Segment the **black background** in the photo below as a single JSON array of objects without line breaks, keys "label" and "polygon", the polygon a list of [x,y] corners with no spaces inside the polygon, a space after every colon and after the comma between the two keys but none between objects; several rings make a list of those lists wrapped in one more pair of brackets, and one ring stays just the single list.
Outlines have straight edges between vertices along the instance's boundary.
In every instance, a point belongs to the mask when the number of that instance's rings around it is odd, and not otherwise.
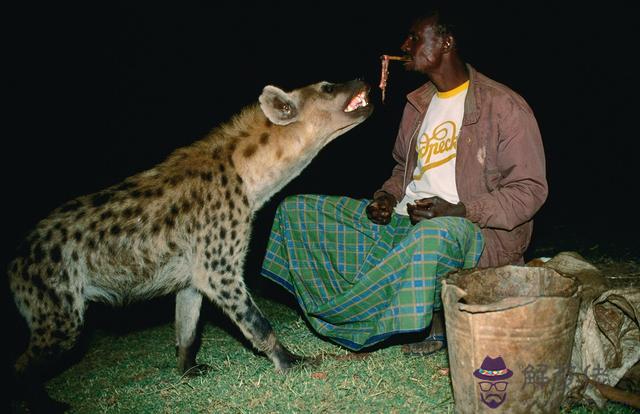
[{"label": "black background", "polygon": [[[246,272],[249,284],[255,283],[276,205],[289,193],[317,193],[369,197],[388,176],[393,165],[391,153],[406,94],[426,81],[392,62],[386,103],[382,106],[378,89],[381,53],[398,54],[413,15],[422,9],[418,2],[391,2],[374,6],[371,2],[296,2],[272,3],[217,2],[158,2],[110,2],[86,4],[26,4],[5,14],[9,23],[4,62],[10,107],[2,146],[4,197],[3,263],[26,231],[54,208],[73,197],[102,189],[163,160],[174,149],[191,143],[256,99],[265,85],[272,84],[288,89],[323,80],[340,82],[361,76],[372,85],[372,99],[377,108],[367,121],[327,146],[303,173],[270,200],[257,214]],[[614,2],[601,2],[591,6],[536,2],[479,2],[473,6],[461,2],[458,8],[461,19],[457,30],[463,57],[484,74],[511,87],[525,97],[539,121],[548,161],[549,199],[537,216],[532,251],[540,242],[576,236],[563,249],[593,244],[610,245],[618,252],[636,249],[638,165],[635,143],[638,138],[635,66],[637,17],[629,8]]]}]

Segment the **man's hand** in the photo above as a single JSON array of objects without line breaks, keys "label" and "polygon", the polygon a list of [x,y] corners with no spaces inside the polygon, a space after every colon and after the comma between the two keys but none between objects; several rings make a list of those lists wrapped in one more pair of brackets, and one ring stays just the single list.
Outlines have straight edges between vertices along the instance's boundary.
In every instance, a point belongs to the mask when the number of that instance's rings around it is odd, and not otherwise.
[{"label": "man's hand", "polygon": [[463,203],[452,204],[439,197],[432,197],[416,200],[416,204],[407,204],[407,210],[412,224],[415,225],[420,221],[426,219],[430,219],[436,217],[446,216],[465,217],[466,215],[466,208]]},{"label": "man's hand", "polygon": [[397,202],[394,196],[386,192],[382,192],[371,202],[370,202],[366,209],[367,216],[374,224],[385,225],[390,222],[394,208]]}]

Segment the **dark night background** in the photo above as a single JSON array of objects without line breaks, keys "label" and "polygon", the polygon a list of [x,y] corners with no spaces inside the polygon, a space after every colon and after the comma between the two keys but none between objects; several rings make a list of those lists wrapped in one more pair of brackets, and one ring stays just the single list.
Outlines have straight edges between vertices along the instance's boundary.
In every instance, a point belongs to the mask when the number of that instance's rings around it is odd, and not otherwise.
[{"label": "dark night background", "polygon": [[[3,265],[24,233],[47,213],[69,199],[104,188],[163,160],[174,149],[191,143],[253,101],[267,83],[290,89],[323,80],[341,81],[362,77],[372,85],[372,100],[377,106],[371,118],[328,145],[303,173],[270,200],[257,214],[246,270],[248,284],[259,290],[271,289],[256,278],[275,208],[287,194],[316,193],[369,197],[388,176],[393,165],[391,153],[406,94],[425,81],[392,62],[386,103],[381,106],[378,88],[381,53],[398,54],[417,2],[390,2],[375,7],[369,2],[291,2],[273,5],[217,2],[191,3],[113,2],[88,5],[25,5],[4,15],[11,25],[4,62],[9,90],[15,93],[2,146],[4,194]],[[531,106],[540,126],[547,156],[550,197],[536,219],[534,239],[529,255],[600,246],[621,257],[638,257],[637,228],[637,153],[633,147],[637,139],[636,70],[630,60],[636,52],[637,17],[627,8],[613,2],[598,2],[598,7],[570,6],[537,2],[484,2],[474,6],[460,2],[461,20],[458,31],[464,58],[481,72],[521,93]]]}]

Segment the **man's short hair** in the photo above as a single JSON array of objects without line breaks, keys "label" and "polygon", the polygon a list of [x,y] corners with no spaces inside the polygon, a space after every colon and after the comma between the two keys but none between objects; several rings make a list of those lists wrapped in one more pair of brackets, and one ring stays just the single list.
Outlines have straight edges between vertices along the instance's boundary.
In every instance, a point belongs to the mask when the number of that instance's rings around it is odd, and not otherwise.
[{"label": "man's short hair", "polygon": [[450,12],[447,7],[443,6],[431,7],[425,10],[414,19],[414,22],[422,21],[431,18],[436,18],[437,24],[436,28],[437,28],[439,34],[443,35],[448,34],[455,35],[455,30],[457,26],[457,22],[453,13]]},{"label": "man's short hair", "polygon": [[459,12],[460,4],[456,3],[457,7],[447,4],[447,1],[443,1],[432,5],[420,12],[413,20],[414,23],[435,17],[437,23],[436,28],[439,35],[450,35],[454,37],[456,41],[457,48],[459,48],[463,36],[464,30],[458,30],[461,26],[460,23],[463,17],[464,10],[460,11]]}]

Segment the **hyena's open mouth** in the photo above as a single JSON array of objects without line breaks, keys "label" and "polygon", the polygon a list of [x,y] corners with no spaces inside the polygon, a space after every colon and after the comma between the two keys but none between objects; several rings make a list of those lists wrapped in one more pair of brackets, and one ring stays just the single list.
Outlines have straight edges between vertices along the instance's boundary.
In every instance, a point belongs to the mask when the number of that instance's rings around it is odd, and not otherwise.
[{"label": "hyena's open mouth", "polygon": [[352,112],[358,109],[367,107],[369,105],[368,96],[369,88],[365,88],[356,93],[351,99],[344,110],[344,112]]}]

